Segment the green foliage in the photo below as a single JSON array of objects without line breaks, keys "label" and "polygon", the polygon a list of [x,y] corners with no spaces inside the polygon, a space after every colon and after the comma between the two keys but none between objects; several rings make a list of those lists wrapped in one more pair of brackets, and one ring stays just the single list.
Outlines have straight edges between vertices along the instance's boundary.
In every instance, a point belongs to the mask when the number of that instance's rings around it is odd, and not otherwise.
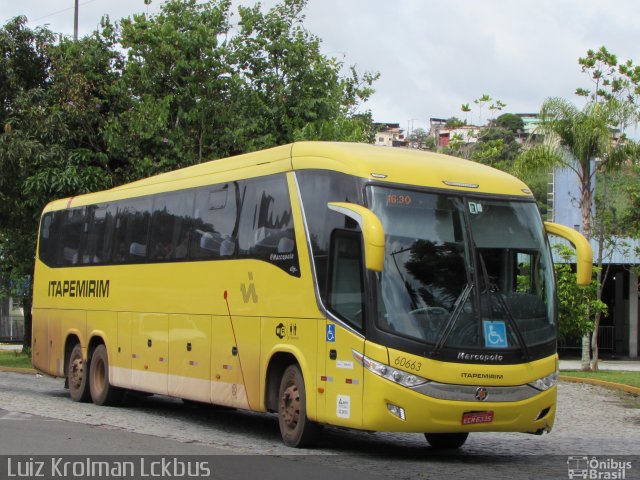
[{"label": "green foliage", "polygon": [[555,267],[557,287],[559,325],[558,326],[558,334],[561,339],[573,335],[581,337],[593,331],[596,313],[606,314],[608,306],[598,298],[597,268],[594,268],[593,279],[590,285],[585,287],[578,286],[576,275],[573,271],[570,262],[575,262],[572,250],[563,245],[553,246],[566,263],[556,263]]},{"label": "green foliage", "polygon": [[630,169],[625,177],[626,181],[621,190],[623,192],[628,203],[628,209],[625,211],[623,224],[625,225],[625,233],[632,237],[639,238],[640,236],[640,166],[636,165]]},{"label": "green foliage", "polygon": [[320,122],[309,123],[302,128],[294,131],[294,141],[312,140],[323,141],[337,141],[367,143],[374,143],[376,130],[375,132],[370,112],[364,114],[356,115],[349,117],[339,117],[332,121],[325,120]]},{"label": "green foliage", "polygon": [[446,122],[445,126],[446,128],[453,129],[461,127],[465,125],[465,122],[456,117],[450,117]]},{"label": "green foliage", "polygon": [[579,58],[578,62],[583,72],[588,75],[593,84],[593,90],[582,88],[576,89],[576,94],[597,103],[603,100],[616,100],[631,105],[636,112],[635,120],[637,120],[638,100],[638,94],[640,94],[640,66],[634,65],[632,60],[619,63],[616,55],[609,52],[603,45],[596,51],[590,49],[585,57]]},{"label": "green foliage", "polygon": [[29,354],[27,354],[17,351],[0,351],[0,367],[19,368],[33,368],[31,359]]},{"label": "green foliage", "polygon": [[506,113],[501,115],[493,122],[496,127],[502,128],[514,134],[515,134],[524,129],[524,122],[520,116],[510,113]]},{"label": "green foliage", "polygon": [[370,113],[358,114],[361,104],[369,98],[378,73],[362,73],[320,53],[320,40],[304,27],[305,0],[284,0],[264,13],[259,6],[239,8],[237,17],[231,14],[231,0],[214,0],[202,3],[195,0],[167,0],[157,15],[138,14],[115,23],[105,16],[96,32],[75,42],[44,29],[29,30],[24,16],[12,20],[0,29],[0,235],[0,275],[8,281],[2,288],[16,292],[32,274],[38,218],[43,208],[50,200],[102,189],[194,163],[288,143],[296,139],[372,141],[374,132]]}]

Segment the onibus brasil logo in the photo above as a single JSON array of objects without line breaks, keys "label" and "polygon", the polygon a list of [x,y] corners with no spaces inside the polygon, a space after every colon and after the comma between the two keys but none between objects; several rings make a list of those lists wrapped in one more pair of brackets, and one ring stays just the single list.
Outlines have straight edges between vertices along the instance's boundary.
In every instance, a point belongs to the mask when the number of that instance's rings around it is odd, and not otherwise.
[{"label": "onibus brasil logo", "polygon": [[568,476],[571,479],[577,478],[593,480],[625,480],[627,477],[627,471],[632,468],[632,462],[611,458],[602,459],[602,458],[583,456],[569,456],[567,460]]}]

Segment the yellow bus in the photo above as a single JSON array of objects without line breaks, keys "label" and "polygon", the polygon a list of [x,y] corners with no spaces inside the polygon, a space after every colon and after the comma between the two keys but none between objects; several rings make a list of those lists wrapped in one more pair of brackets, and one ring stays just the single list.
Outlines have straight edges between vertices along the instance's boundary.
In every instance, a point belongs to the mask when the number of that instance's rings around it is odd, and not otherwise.
[{"label": "yellow bus", "polygon": [[33,363],[42,372],[64,378],[72,400],[115,405],[128,389],[262,412],[277,412],[283,442],[294,447],[312,446],[325,424],[372,431],[421,432],[434,448],[456,448],[463,444],[470,432],[503,431],[538,433],[550,431],[554,422],[558,365],[556,350],[557,314],[553,267],[546,233],[567,237],[577,248],[579,284],[591,279],[591,250],[583,236],[571,229],[542,221],[530,190],[518,179],[480,164],[438,154],[349,143],[304,142],[205,163],[95,193],[54,201],[45,208],[41,220],[36,262],[33,309]]}]

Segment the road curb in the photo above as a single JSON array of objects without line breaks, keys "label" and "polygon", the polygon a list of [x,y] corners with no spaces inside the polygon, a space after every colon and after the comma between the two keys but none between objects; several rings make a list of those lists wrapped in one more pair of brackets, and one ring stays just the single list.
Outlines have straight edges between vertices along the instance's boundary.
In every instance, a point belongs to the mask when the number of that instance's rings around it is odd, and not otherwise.
[{"label": "road curb", "polygon": [[614,389],[638,396],[640,396],[640,388],[618,383],[589,378],[569,376],[560,374],[559,380],[568,382],[577,383],[584,383],[597,386],[601,386],[607,388]]}]

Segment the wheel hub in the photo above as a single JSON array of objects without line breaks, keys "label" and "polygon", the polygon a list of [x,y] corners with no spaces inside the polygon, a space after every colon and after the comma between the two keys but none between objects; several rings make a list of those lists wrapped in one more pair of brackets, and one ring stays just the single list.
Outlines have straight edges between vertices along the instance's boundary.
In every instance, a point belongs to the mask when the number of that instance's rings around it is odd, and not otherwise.
[{"label": "wheel hub", "polygon": [[294,385],[289,385],[284,392],[281,401],[281,414],[284,421],[288,428],[294,429],[299,421],[300,405],[300,398],[298,388]]},{"label": "wheel hub", "polygon": [[71,362],[70,375],[70,382],[74,388],[79,388],[81,387],[83,376],[83,362],[81,358],[77,358]]}]

